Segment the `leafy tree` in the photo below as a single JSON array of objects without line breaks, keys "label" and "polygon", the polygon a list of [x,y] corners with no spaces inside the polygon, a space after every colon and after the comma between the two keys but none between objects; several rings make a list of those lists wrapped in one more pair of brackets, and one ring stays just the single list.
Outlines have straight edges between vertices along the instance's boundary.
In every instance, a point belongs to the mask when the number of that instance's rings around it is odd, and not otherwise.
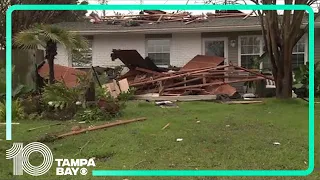
[{"label": "leafy tree", "polygon": [[[50,24],[69,21],[83,21],[87,11],[14,11],[12,18],[12,31],[13,35],[22,30],[27,29],[33,25],[37,23]],[[1,0],[0,5],[0,49],[5,47],[5,41],[6,21],[5,17],[7,8],[12,5],[45,4],[88,4],[88,2],[84,0]]]},{"label": "leafy tree", "polygon": [[[292,74],[293,70],[292,65],[292,53],[294,47],[304,34],[308,32],[308,24],[304,23],[304,19],[308,19],[308,14],[306,11],[298,10],[289,10],[283,11],[280,15],[280,12],[275,10],[261,10],[253,12],[259,18],[261,26],[263,39],[264,39],[265,49],[272,66],[272,73],[274,77],[276,86],[276,94],[277,98],[292,98],[292,86],[293,82]],[[305,5],[314,6],[318,4],[318,0],[284,0],[284,4],[289,5]],[[280,4],[276,0],[248,0],[258,5],[273,5]],[[248,1],[244,0],[237,1],[233,0],[226,0],[222,3],[227,5],[229,1],[232,4],[247,4]],[[212,0],[205,0],[204,2],[208,4],[216,4],[220,1]],[[319,7],[317,7],[318,11],[315,16],[316,19],[319,14]]]},{"label": "leafy tree", "polygon": [[70,32],[61,28],[51,25],[36,24],[29,29],[18,32],[14,38],[14,44],[18,47],[22,49],[38,49],[39,46],[45,48],[45,59],[47,59],[49,67],[49,82],[50,84],[54,83],[54,60],[57,53],[57,44],[60,44],[66,47],[69,52],[80,52],[74,50],[80,49],[84,49],[88,48],[88,41],[82,36],[78,34]]},{"label": "leafy tree", "polygon": [[[266,47],[267,53],[272,65],[272,71],[276,84],[276,96],[279,98],[292,98],[292,87],[293,81],[292,70],[293,72],[292,63],[292,53],[294,47],[304,34],[308,32],[308,23],[306,26],[304,23],[304,19],[308,17],[307,11],[298,10],[288,11],[290,10],[284,11],[282,15],[277,11],[265,10],[263,11],[257,11],[262,29],[262,33]],[[318,1],[315,0],[285,0],[284,3],[288,5],[298,4],[311,6]],[[269,4],[273,5],[277,4],[275,0],[250,0],[254,3],[259,5],[262,4]],[[316,17],[319,15],[317,13]]]}]

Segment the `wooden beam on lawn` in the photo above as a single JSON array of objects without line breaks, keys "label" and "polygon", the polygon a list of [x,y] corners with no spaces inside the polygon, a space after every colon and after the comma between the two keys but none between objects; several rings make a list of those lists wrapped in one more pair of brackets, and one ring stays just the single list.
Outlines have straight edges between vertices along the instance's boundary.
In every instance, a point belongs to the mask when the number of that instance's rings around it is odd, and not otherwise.
[{"label": "wooden beam on lawn", "polygon": [[245,82],[252,81],[261,80],[264,78],[249,78],[251,79],[236,80],[230,81],[220,82],[208,83],[204,84],[192,85],[184,87],[180,87],[172,88],[165,89],[165,91],[183,90],[185,89],[192,88],[202,87],[214,85],[218,85],[227,84],[241,82]]}]

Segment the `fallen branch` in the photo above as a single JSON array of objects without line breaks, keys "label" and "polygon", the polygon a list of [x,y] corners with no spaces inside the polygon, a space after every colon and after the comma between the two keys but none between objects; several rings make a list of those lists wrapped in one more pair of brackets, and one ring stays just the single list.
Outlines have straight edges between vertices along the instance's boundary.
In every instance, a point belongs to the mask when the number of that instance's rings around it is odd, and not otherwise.
[{"label": "fallen branch", "polygon": [[83,129],[78,131],[74,131],[67,133],[59,135],[56,137],[59,139],[69,136],[75,135],[87,132],[88,131],[92,131],[105,128],[111,127],[119,125],[126,124],[133,122],[146,120],[146,119],[144,116],[143,118],[139,118],[130,120],[119,120],[115,122],[111,123],[103,124],[105,125],[96,126],[89,128]]}]

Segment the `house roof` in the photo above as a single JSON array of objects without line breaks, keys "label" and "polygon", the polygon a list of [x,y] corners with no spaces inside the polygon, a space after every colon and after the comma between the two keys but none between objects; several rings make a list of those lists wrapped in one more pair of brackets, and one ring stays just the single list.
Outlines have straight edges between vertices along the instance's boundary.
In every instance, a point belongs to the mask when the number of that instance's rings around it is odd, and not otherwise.
[{"label": "house roof", "polygon": [[[115,25],[109,24],[106,22],[97,23],[87,22],[65,22],[57,24],[56,25],[67,29],[71,31],[87,34],[112,33],[120,33],[137,32],[135,33],[144,32],[159,32],[163,33],[168,32],[179,32],[183,31],[185,32],[200,31],[204,32],[208,31],[213,32],[239,31],[256,30],[261,30],[259,18],[254,16],[250,16],[245,19],[242,17],[232,17],[216,18],[212,18],[202,22],[195,22],[187,24],[184,22],[179,21],[175,22],[165,22],[149,24],[147,23],[143,23],[138,26],[124,26],[121,24]],[[307,20],[305,17],[304,23],[307,24]],[[320,23],[320,18],[315,21]]]}]

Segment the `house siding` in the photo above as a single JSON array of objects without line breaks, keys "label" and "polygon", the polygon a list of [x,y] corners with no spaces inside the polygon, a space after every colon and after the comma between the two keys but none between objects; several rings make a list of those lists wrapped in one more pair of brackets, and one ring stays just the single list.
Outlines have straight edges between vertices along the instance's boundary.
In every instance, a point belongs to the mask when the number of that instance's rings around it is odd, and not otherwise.
[{"label": "house siding", "polygon": [[170,63],[172,66],[181,67],[185,65],[188,62],[194,57],[199,54],[202,54],[201,49],[201,33],[176,33],[172,35],[172,39],[170,53],[171,53],[170,58]]},{"label": "house siding", "polygon": [[60,44],[58,44],[57,47],[57,54],[55,58],[55,64],[58,64],[64,66],[71,66],[71,55],[69,55],[69,54],[65,47]]},{"label": "house siding", "polygon": [[112,52],[113,49],[133,49],[138,51],[142,57],[145,57],[145,39],[143,34],[124,34],[122,35],[96,35],[94,36],[93,45],[93,58],[92,62],[93,66],[110,67],[118,66],[124,64],[118,59],[112,61],[110,56]]}]

